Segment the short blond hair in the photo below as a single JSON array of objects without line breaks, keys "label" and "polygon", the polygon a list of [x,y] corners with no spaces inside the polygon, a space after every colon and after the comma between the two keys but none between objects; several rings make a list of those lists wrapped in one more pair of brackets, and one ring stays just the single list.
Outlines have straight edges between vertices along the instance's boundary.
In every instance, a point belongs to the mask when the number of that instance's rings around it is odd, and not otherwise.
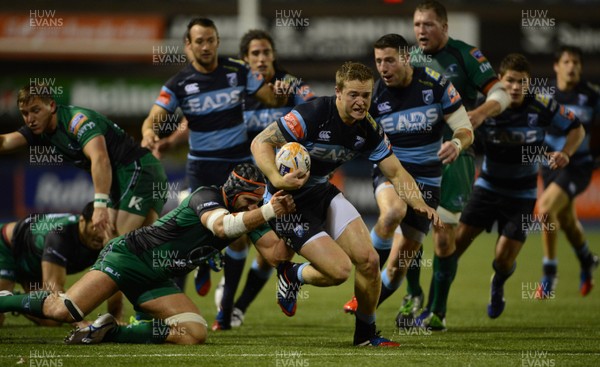
[{"label": "short blond hair", "polygon": [[363,64],[355,62],[345,62],[336,72],[336,86],[338,90],[343,90],[346,81],[350,81],[357,80],[361,82],[369,81],[374,79],[372,70],[370,68]]},{"label": "short blond hair", "polygon": [[19,90],[18,95],[17,101],[17,105],[23,104],[26,105],[36,98],[39,98],[43,103],[48,104],[55,100],[51,92],[51,87],[47,85],[33,82],[25,86]]}]

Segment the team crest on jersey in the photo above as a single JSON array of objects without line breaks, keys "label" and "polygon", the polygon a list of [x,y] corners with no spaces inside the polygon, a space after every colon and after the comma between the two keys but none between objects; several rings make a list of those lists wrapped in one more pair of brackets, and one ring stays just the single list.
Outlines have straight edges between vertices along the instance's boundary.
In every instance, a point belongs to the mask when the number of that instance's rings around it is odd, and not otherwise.
[{"label": "team crest on jersey", "polygon": [[426,89],[428,90],[422,90],[422,94],[423,102],[428,105],[432,103],[433,103],[434,98],[433,91],[430,89]]},{"label": "team crest on jersey", "polygon": [[538,122],[539,115],[536,113],[528,113],[527,118],[528,125],[534,127],[532,126],[537,126]]},{"label": "team crest on jersey", "polygon": [[578,94],[578,105],[581,106],[585,106],[587,104],[588,100],[588,96],[584,94]]},{"label": "team crest on jersey", "polygon": [[356,139],[354,143],[354,148],[356,149],[360,149],[365,145],[366,139],[360,136],[356,136]]},{"label": "team crest on jersey", "polygon": [[458,65],[456,64],[450,64],[445,70],[443,74],[447,79],[451,79],[456,77],[459,75],[458,72]]},{"label": "team crest on jersey", "polygon": [[196,94],[200,92],[200,87],[199,89],[198,83],[189,83],[191,84],[187,84],[184,88],[187,94]]},{"label": "team crest on jersey", "polygon": [[471,55],[480,63],[487,62],[487,60],[486,58],[481,51],[477,48],[473,48],[470,52]]},{"label": "team crest on jersey", "polygon": [[231,87],[235,87],[238,85],[237,74],[238,73],[227,73],[226,75],[228,82],[228,83]]}]

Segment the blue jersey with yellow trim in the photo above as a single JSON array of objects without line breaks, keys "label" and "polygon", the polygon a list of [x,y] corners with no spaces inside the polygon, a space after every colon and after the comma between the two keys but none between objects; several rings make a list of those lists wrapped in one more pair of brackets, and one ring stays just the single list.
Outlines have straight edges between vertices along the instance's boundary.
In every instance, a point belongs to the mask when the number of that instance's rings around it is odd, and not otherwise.
[{"label": "blue jersey with yellow trim", "polygon": [[547,162],[546,154],[555,150],[544,149],[543,144],[547,129],[552,128],[560,132],[564,136],[572,129],[581,125],[578,119],[571,113],[563,108],[554,100],[545,95],[526,96],[522,105],[517,108],[509,108],[496,117],[486,119],[484,123],[479,129],[482,134],[484,145],[484,159],[480,175],[474,184],[508,197],[536,199],[537,195],[537,174],[539,165]]},{"label": "blue jersey with yellow trim", "polygon": [[[561,91],[554,85],[554,94],[550,96],[570,111],[574,113],[583,125],[586,131],[586,137],[570,160],[570,164],[580,164],[593,161],[593,159],[590,153],[590,130],[592,123],[600,117],[600,94],[596,87],[587,82],[581,82],[573,89],[566,92]],[[566,138],[559,134],[561,133],[552,127],[546,136],[545,144],[553,150],[560,150],[564,144]]]},{"label": "blue jersey with yellow trim", "polygon": [[443,116],[458,110],[462,105],[461,98],[451,82],[432,69],[418,67],[414,68],[412,80],[408,86],[400,88],[387,87],[382,80],[378,80],[375,85],[370,112],[371,116],[382,126],[391,143],[395,154],[409,173],[419,182],[433,186],[441,186],[442,164],[437,155],[442,143],[443,129],[446,124]]},{"label": "blue jersey with yellow trim", "polygon": [[189,139],[190,151],[187,159],[202,160],[225,160],[234,161],[250,159],[249,144],[246,127],[244,123],[242,108],[244,94],[254,94],[261,88],[264,82],[260,74],[251,72],[242,61],[230,58],[218,58],[218,68],[209,73],[201,73],[189,64],[181,71],[167,81],[155,103],[173,113],[179,106],[189,123],[190,134]]},{"label": "blue jersey with yellow trim", "polygon": [[293,107],[311,100],[316,97],[308,85],[301,80],[283,71],[275,71],[274,80],[283,80],[289,83],[288,93],[289,95],[286,105],[279,107],[268,107],[249,94],[244,96],[244,120],[249,133],[251,137],[255,136],[263,130],[269,125],[291,111]]},{"label": "blue jersey with yellow trim", "polygon": [[287,141],[299,142],[307,148],[311,158],[311,175],[308,182],[301,190],[307,189],[318,184],[327,182],[327,176],[342,164],[361,155],[366,157],[374,163],[378,163],[392,154],[390,143],[381,126],[368,114],[365,119],[358,121],[351,125],[347,125],[341,120],[336,105],[336,96],[329,97],[318,97],[312,101],[297,106],[290,112],[278,120],[278,126]]}]

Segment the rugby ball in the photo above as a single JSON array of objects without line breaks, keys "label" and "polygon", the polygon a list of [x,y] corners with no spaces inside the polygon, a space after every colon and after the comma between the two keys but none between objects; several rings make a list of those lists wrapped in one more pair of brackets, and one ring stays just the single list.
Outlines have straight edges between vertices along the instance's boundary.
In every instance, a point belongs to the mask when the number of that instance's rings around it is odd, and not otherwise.
[{"label": "rugby ball", "polygon": [[276,155],[275,163],[281,176],[299,170],[306,173],[306,172],[310,171],[311,163],[310,155],[304,146],[295,142],[290,142],[282,146]]}]

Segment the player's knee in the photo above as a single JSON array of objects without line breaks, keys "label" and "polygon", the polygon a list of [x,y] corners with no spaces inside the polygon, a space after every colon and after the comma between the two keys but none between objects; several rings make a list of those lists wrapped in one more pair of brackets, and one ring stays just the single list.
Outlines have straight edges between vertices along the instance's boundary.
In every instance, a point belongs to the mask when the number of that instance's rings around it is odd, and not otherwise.
[{"label": "player's knee", "polygon": [[380,267],[379,262],[379,257],[377,253],[374,249],[370,249],[372,250],[365,253],[361,258],[357,259],[356,267],[358,272],[359,272],[365,276],[370,277],[376,277]]},{"label": "player's knee", "polygon": [[382,231],[389,235],[393,234],[395,230],[398,226],[404,217],[406,213],[406,204],[403,202],[397,204],[393,204],[388,210],[382,211],[379,217],[378,221]]},{"label": "player's knee", "polygon": [[330,281],[331,285],[339,285],[345,282],[350,276],[352,268],[352,263],[348,260],[346,261],[339,261],[327,271],[327,275]]},{"label": "player's knee", "polygon": [[186,329],[187,329],[186,333],[182,335],[179,344],[193,345],[202,344],[206,343],[208,333],[207,331],[207,327],[203,325],[196,323],[187,323]]},{"label": "player's knee", "polygon": [[65,304],[63,300],[58,297],[54,294],[51,294],[45,299],[43,307],[43,312],[45,317],[54,320],[64,322],[73,322],[74,319]]},{"label": "player's knee", "polygon": [[166,319],[165,321],[170,327],[168,340],[176,344],[183,344],[187,345],[204,344],[207,338],[207,324],[205,319],[199,314],[192,312],[185,312]]}]

